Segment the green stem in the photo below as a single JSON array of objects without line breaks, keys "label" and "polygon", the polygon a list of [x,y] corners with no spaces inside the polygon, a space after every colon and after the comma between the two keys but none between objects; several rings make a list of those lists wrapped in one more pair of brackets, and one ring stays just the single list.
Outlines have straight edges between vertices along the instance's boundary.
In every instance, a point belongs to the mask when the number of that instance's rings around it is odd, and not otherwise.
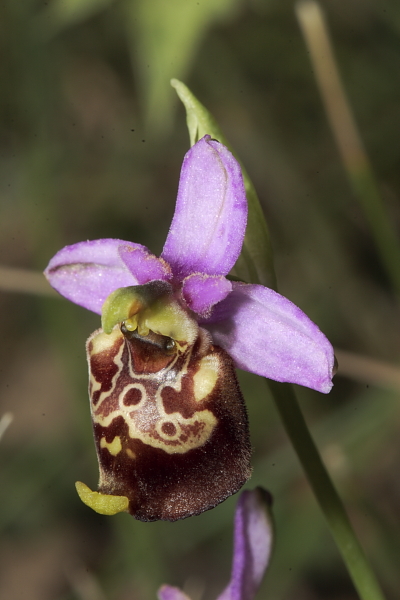
[{"label": "green stem", "polygon": [[362,548],[355,534],[342,502],[323,463],[318,450],[311,436],[291,385],[267,380],[272,393],[273,397],[286,431],[297,454],[322,511],[326,518],[332,534],[342,556],[354,584],[362,600],[384,600],[383,594],[373,572],[372,572]]},{"label": "green stem", "polygon": [[349,178],[354,191],[369,223],[370,230],[374,238],[382,263],[387,275],[390,279],[396,293],[400,296],[400,243],[396,229],[386,209],[377,183],[370,164],[367,158],[357,167],[347,169]]},{"label": "green stem", "polygon": [[[294,448],[304,469],[314,493],[327,520],[332,533],[356,588],[362,600],[385,600],[353,530],[341,501],[320,457],[319,453],[312,439],[296,399],[293,388],[289,385],[268,381],[279,413]],[[253,283],[260,283],[276,289],[276,282],[267,227],[258,198],[249,177],[244,172],[244,177],[249,207],[249,215],[244,246],[240,260],[235,266],[235,276]],[[173,79],[171,82],[186,108],[188,126],[192,145],[201,137],[208,133],[225,144],[225,139],[213,117],[182,82]],[[375,235],[381,242],[381,251],[386,253],[386,264],[389,264],[390,252],[397,258],[398,254],[392,249],[396,246],[392,236],[388,234],[386,225],[375,198],[368,198],[368,214],[376,229]],[[400,287],[400,276],[396,281],[396,273],[400,273],[394,258],[389,270],[394,280]],[[357,182],[358,188],[367,187],[370,194],[375,194],[369,181],[361,178]]]}]

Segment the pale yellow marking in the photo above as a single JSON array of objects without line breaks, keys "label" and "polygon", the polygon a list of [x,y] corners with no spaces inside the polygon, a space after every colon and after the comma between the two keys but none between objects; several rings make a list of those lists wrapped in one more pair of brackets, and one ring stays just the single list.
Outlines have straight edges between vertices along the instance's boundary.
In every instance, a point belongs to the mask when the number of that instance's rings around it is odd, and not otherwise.
[{"label": "pale yellow marking", "polygon": [[93,396],[95,392],[100,390],[102,386],[102,383],[96,380],[92,374],[90,374],[90,381],[92,385],[91,390],[91,396]]},{"label": "pale yellow marking", "polygon": [[[93,415],[93,420],[106,428],[115,417],[122,414],[129,428],[129,436],[133,439],[141,440],[144,444],[161,449],[169,454],[173,454],[177,453],[182,454],[189,450],[202,446],[211,436],[213,430],[217,423],[217,419],[212,412],[208,410],[198,411],[191,418],[186,419],[178,412],[166,415],[164,411],[154,425],[150,424],[147,429],[143,429],[143,423],[149,420],[146,417],[146,409],[133,412],[129,415],[120,411],[115,411],[106,417],[96,414]],[[189,433],[188,439],[184,442],[161,433],[158,429],[160,422],[165,419],[174,424],[178,431],[182,428],[181,434],[186,435],[185,426],[193,425],[197,422],[203,426],[197,434]],[[156,431],[163,439],[158,439],[153,435]],[[178,443],[173,445],[165,443],[168,441],[177,441]],[[137,427],[136,422],[140,423],[141,427]]]},{"label": "pale yellow marking", "polygon": [[[95,412],[97,412],[101,406],[105,398],[107,398],[112,394],[116,384],[120,376],[120,372],[122,368],[122,363],[121,359],[123,352],[124,348],[124,344],[121,344],[118,352],[113,361],[117,365],[118,369],[113,378],[111,385],[111,389],[100,393],[98,400],[95,408],[91,402],[91,407],[92,417],[95,418]],[[93,393],[98,387],[98,383],[94,376],[90,370],[90,380],[97,386],[93,388]],[[112,332],[112,334],[99,334],[98,337],[103,336],[109,338],[113,336],[115,332]],[[114,411],[113,415],[116,416],[118,411]],[[95,336],[93,340],[97,339]],[[114,418],[113,416],[109,422]],[[100,384],[100,388],[103,386]]]},{"label": "pale yellow marking", "polygon": [[111,443],[108,443],[104,437],[100,439],[100,447],[102,448],[106,448],[112,456],[117,456],[120,452],[122,448],[121,440],[119,436],[116,436]]},{"label": "pale yellow marking", "polygon": [[196,401],[199,402],[211,393],[215,386],[218,376],[219,361],[216,356],[205,356],[200,362],[200,367],[196,374],[193,376],[194,388],[194,396]]},{"label": "pale yellow marking", "polygon": [[[169,454],[183,454],[190,450],[204,445],[210,437],[217,423],[217,419],[211,411],[205,410],[194,413],[193,417],[186,419],[179,413],[168,414],[165,419],[169,422],[173,423],[181,435],[186,435],[185,426],[193,425],[197,422],[203,426],[196,435],[192,432],[188,433],[188,439],[184,442],[179,440],[178,435],[169,437],[159,429],[162,423],[160,421],[156,424],[155,429],[162,439],[155,438],[147,432],[139,431],[128,423],[130,437],[142,440],[145,444],[153,447],[162,449]],[[168,441],[176,441],[180,443],[174,445],[165,443]]]},{"label": "pale yellow marking", "polygon": [[126,454],[127,454],[129,458],[134,459],[136,458],[136,455],[131,449],[127,448],[126,450]]},{"label": "pale yellow marking", "polygon": [[76,482],[76,489],[81,501],[99,514],[108,515],[113,515],[122,512],[128,512],[129,500],[126,496],[118,496],[103,494],[98,492],[94,492],[82,482]]},{"label": "pale yellow marking", "polygon": [[[170,387],[179,392],[181,391],[183,377],[187,372],[192,350],[188,351],[186,359],[182,368],[173,378],[168,379],[168,372],[172,370],[178,356],[174,360],[168,367],[155,374],[134,374],[131,361],[128,368],[133,379],[160,379],[161,383],[154,398],[150,401],[147,397],[143,385],[143,396],[140,403],[130,407],[123,405],[124,394],[120,394],[118,408],[105,416],[101,414],[101,405],[113,392],[123,366],[121,359],[124,345],[121,343],[121,348],[112,361],[119,367],[112,381],[111,389],[101,393],[96,407],[91,406],[93,421],[105,427],[109,426],[115,417],[122,416],[129,428],[129,436],[133,439],[141,440],[144,444],[161,449],[169,454],[183,454],[190,450],[204,445],[210,437],[217,423],[217,419],[211,411],[205,410],[197,412],[190,418],[186,419],[179,413],[166,414],[162,399],[162,392],[166,387]],[[202,399],[202,393],[208,394],[213,389],[217,377],[218,363],[217,357],[204,357],[200,369],[208,384],[198,382],[197,400]],[[162,434],[158,427],[166,420],[173,423],[182,435],[186,435],[185,426],[191,426],[198,422],[201,426],[197,434],[191,433],[185,442]],[[104,336],[108,339],[117,333],[121,335],[119,331],[115,330],[110,334],[99,334],[99,338]],[[140,389],[141,383],[129,384],[126,389],[133,387]]]},{"label": "pale yellow marking", "polygon": [[97,354],[105,350],[107,350],[113,347],[118,338],[122,337],[122,334],[119,328],[114,329],[110,334],[100,333],[98,335],[94,336],[92,340],[91,339],[93,349],[91,354]]}]

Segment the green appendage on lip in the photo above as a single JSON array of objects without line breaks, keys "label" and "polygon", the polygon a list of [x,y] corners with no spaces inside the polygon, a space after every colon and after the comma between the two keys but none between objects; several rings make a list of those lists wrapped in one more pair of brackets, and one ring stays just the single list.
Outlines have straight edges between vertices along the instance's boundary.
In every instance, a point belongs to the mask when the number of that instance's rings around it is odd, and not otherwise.
[{"label": "green appendage on lip", "polygon": [[129,502],[128,498],[125,496],[117,496],[105,494],[98,492],[94,492],[85,484],[81,482],[76,482],[75,486],[78,494],[83,503],[90,507],[96,512],[103,515],[114,515],[121,512],[128,512]]}]

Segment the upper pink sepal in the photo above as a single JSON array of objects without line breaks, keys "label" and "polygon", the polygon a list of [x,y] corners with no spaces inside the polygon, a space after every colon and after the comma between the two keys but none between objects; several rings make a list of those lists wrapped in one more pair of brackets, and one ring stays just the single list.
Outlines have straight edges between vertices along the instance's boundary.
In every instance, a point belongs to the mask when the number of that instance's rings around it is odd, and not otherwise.
[{"label": "upper pink sepal", "polygon": [[190,308],[192,310],[198,314],[206,316],[215,304],[225,299],[232,289],[232,283],[223,276],[209,275],[198,273],[194,273],[184,279],[182,286],[182,293],[185,301]]},{"label": "upper pink sepal", "polygon": [[226,350],[233,358],[237,367],[277,381],[296,383],[327,394],[332,387],[332,381],[334,362],[334,353],[331,344],[320,330],[300,309],[287,299],[274,291],[259,285],[233,283],[233,291],[227,298],[215,307],[210,318],[203,322],[212,335],[214,342]]},{"label": "upper pink sepal", "polygon": [[184,159],[181,172],[176,206],[174,215],[163,251],[162,256],[171,266],[175,277],[182,279],[190,274],[199,272],[214,275],[225,275],[229,273],[240,253],[244,237],[247,218],[247,204],[243,180],[239,164],[226,147],[206,135],[189,150]]},{"label": "upper pink sepal", "polygon": [[87,241],[64,247],[52,258],[44,273],[52,286],[61,294],[73,302],[99,314],[106,298],[117,288],[137,285],[138,281],[132,274],[120,256],[119,249],[121,245],[135,249],[144,247],[140,245],[116,239],[100,239],[98,240]]}]

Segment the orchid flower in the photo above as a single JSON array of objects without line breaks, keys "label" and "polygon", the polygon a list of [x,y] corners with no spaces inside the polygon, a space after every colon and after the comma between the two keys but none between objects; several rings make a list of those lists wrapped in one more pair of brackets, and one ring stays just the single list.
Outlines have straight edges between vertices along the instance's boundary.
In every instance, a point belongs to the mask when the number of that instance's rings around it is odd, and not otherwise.
[{"label": "orchid flower", "polygon": [[236,367],[282,382],[293,382],[326,393],[331,390],[334,359],[332,346],[316,325],[297,307],[278,293],[262,286],[232,281],[226,278],[241,252],[247,220],[247,205],[240,165],[224,145],[206,135],[189,150],[183,161],[175,212],[161,257],[157,258],[143,245],[116,239],[102,239],[66,246],[51,259],[45,274],[52,286],[66,298],[102,316],[102,328],[93,333],[87,344],[90,378],[91,411],[100,469],[99,492],[93,492],[81,482],[76,485],[82,501],[101,513],[110,515],[125,509],[140,520],[177,519],[199,513],[214,506],[240,489],[250,475],[250,448],[246,413],[235,373]]},{"label": "orchid flower", "polygon": [[[262,580],[265,571],[269,562],[273,543],[273,529],[268,506],[270,502],[267,493],[262,488],[258,488],[253,491],[245,491],[241,493],[236,509],[234,527],[234,544],[231,579],[224,591],[218,596],[217,600],[253,600]],[[159,600],[190,600],[190,598],[179,589],[168,585],[163,585],[158,592]]]}]

